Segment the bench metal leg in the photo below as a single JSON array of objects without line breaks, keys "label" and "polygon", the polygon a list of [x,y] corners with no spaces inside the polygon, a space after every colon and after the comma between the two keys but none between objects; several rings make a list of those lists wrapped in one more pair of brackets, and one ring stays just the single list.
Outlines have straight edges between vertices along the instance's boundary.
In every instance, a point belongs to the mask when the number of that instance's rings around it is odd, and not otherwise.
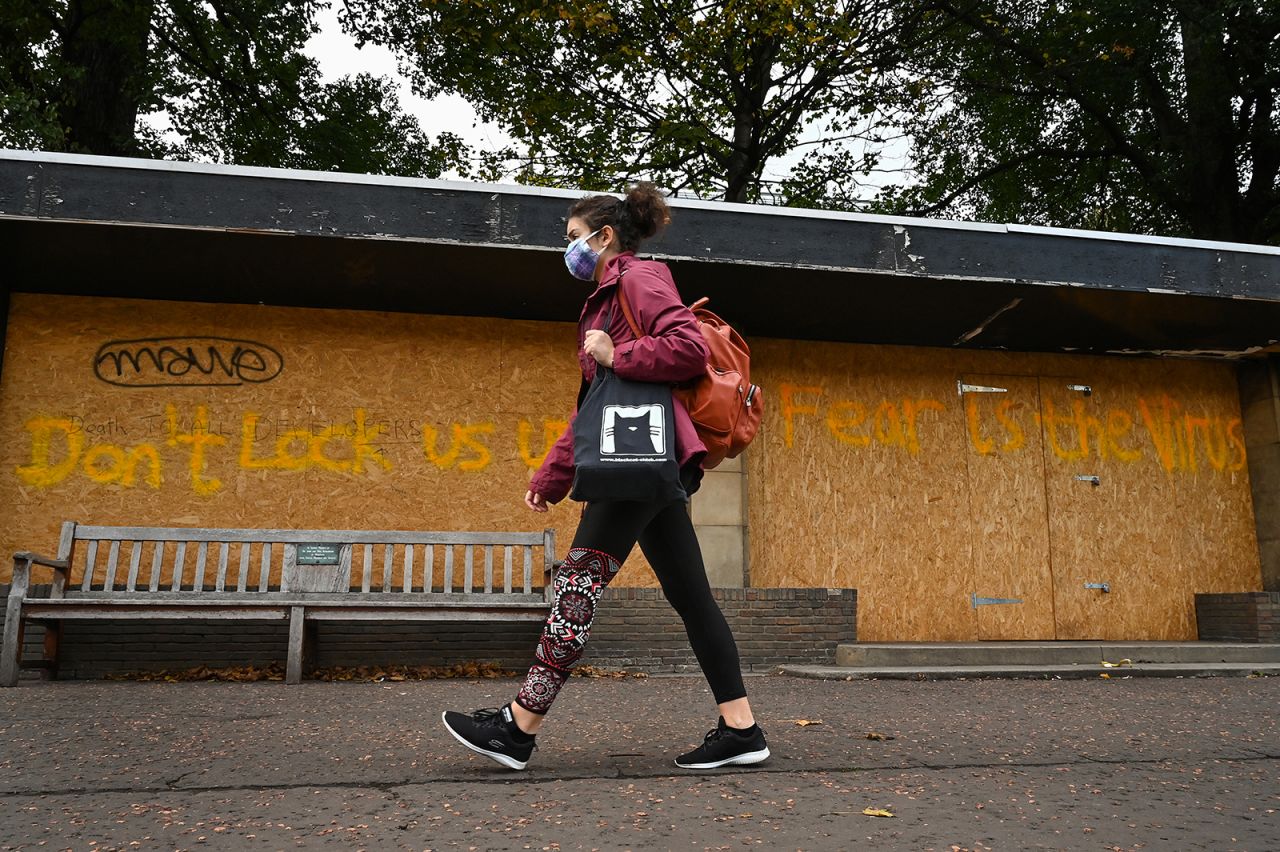
[{"label": "bench metal leg", "polygon": [[286,684],[297,684],[301,682],[307,649],[307,633],[305,621],[305,608],[300,606],[290,607],[290,616],[289,639],[286,672]]}]

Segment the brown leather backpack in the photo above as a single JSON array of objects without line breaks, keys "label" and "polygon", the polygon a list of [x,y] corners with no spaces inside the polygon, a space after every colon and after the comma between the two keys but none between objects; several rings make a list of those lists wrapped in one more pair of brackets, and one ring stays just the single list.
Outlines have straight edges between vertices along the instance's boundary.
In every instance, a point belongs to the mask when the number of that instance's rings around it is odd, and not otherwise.
[{"label": "brown leather backpack", "polygon": [[[672,394],[684,404],[707,451],[703,466],[709,470],[727,458],[733,458],[740,454],[754,438],[759,428],[763,412],[763,398],[759,386],[749,383],[750,353],[745,340],[727,323],[705,307],[709,299],[701,298],[689,306],[700,326],[709,350],[706,372],[703,376],[675,385]],[[636,339],[646,335],[636,322],[619,281],[617,292],[622,311]]]}]

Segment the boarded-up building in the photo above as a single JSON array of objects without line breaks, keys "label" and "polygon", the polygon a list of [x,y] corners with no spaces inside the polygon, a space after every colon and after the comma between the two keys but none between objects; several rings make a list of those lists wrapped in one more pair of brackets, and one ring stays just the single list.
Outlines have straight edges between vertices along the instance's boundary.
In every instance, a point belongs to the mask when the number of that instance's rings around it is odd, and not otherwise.
[{"label": "boarded-up building", "polygon": [[[706,295],[753,343],[753,379],[766,390],[764,431],[745,456],[712,472],[691,506],[714,586],[858,590],[858,638],[872,640],[1079,639],[1195,639],[1195,594],[1280,589],[1280,260],[1276,248],[1017,227],[675,201],[671,230],[645,249],[668,262],[687,300]],[[565,545],[578,517],[571,503],[536,517],[521,505],[528,479],[569,415],[577,387],[574,322],[585,290],[562,266],[564,212],[577,193],[415,180],[6,152],[0,155],[0,229],[5,257],[3,370],[0,374],[0,548],[51,549],[65,518],[107,524],[330,528],[518,530],[553,524]],[[656,585],[638,554],[614,583],[622,588]]]}]

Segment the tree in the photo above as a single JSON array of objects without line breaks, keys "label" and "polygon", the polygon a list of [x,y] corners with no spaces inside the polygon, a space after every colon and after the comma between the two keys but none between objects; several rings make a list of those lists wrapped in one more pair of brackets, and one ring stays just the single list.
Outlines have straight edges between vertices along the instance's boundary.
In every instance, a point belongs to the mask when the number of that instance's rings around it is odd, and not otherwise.
[{"label": "tree", "polygon": [[886,192],[877,205],[885,211],[1166,234],[1257,243],[1275,243],[1280,237],[1280,140],[1276,125],[1276,92],[1280,77],[1280,5],[1276,0],[1118,0],[1114,2],[970,0],[933,0],[934,19],[948,21],[936,50],[915,54],[910,69],[932,94],[932,105],[909,126],[914,141],[913,158],[922,172],[919,184]]},{"label": "tree", "polygon": [[[883,0],[625,0],[606,4],[597,0],[474,0],[465,4],[439,0],[345,0],[343,25],[361,41],[373,41],[397,51],[422,94],[456,93],[474,105],[483,119],[499,123],[524,149],[518,180],[612,190],[643,176],[675,190],[738,201],[757,200],[777,186],[764,175],[767,163],[796,149],[803,129],[820,125],[826,132],[802,171],[807,186],[823,186],[833,168],[872,167],[875,161],[850,154],[857,141],[883,142],[888,115],[898,108],[904,90],[895,76],[903,40],[915,36],[919,21],[910,4]],[[786,184],[794,200],[805,201],[801,181]]]},{"label": "tree", "polygon": [[[469,175],[473,170],[469,151],[455,134],[442,134],[433,142],[413,117],[402,112],[390,81],[361,74],[322,84],[316,62],[302,50],[317,29],[313,15],[325,4],[316,0],[170,0],[11,0],[0,9],[0,145],[48,150],[127,156],[162,156],[253,165],[355,170],[407,175],[437,176],[451,167]],[[169,120],[169,132],[159,132],[143,116],[160,113]]]}]

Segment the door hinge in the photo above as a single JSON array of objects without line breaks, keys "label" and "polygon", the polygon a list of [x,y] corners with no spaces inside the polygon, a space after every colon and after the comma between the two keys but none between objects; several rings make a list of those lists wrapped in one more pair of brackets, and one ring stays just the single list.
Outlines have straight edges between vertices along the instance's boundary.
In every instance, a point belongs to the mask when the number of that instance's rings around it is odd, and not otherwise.
[{"label": "door hinge", "polygon": [[1092,393],[1090,385],[1076,384],[1067,385],[1068,390],[1080,392],[1089,397]]},{"label": "door hinge", "polygon": [[1110,593],[1110,584],[1106,582],[1098,583],[1094,583],[1084,582],[1084,589],[1099,590],[1105,593]]},{"label": "door hinge", "polygon": [[978,606],[1006,604],[1019,604],[1024,601],[1021,599],[980,597],[975,594],[971,594],[972,607],[976,609]]},{"label": "door hinge", "polygon": [[1100,478],[1096,475],[1090,475],[1078,474],[1073,477],[1079,481],[1085,481],[1090,482],[1094,487],[1100,486]]},{"label": "door hinge", "polygon": [[958,395],[962,395],[967,392],[982,393],[998,393],[1007,392],[1007,388],[993,387],[987,386],[966,384],[961,380],[957,380]]}]

